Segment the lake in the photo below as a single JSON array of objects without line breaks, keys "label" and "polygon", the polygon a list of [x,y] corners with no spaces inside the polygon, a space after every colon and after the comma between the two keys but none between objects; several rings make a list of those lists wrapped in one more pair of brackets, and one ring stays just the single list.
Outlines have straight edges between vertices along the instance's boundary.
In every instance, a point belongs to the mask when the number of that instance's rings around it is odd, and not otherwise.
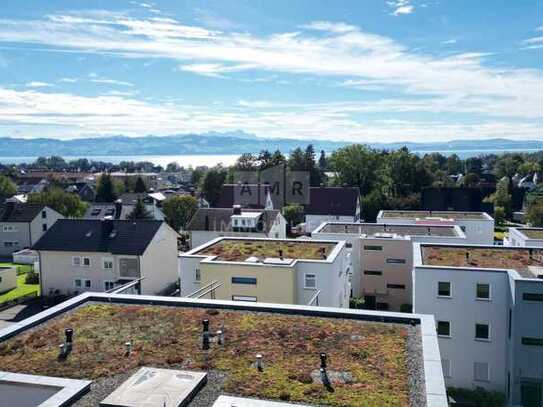
[{"label": "lake", "polygon": [[[72,156],[63,156],[64,159],[68,161],[80,158],[86,158],[90,160],[109,162],[116,164],[122,161],[148,161],[166,168],[168,163],[175,162],[184,167],[189,167],[206,166],[211,167],[220,163],[225,166],[233,165],[239,156],[239,154],[211,155],[203,155],[142,155],[120,156],[88,156],[84,157]],[[521,149],[495,150],[450,150],[422,151],[412,150],[412,152],[421,155],[434,152],[438,152],[446,156],[456,154],[463,159],[484,154],[502,154],[508,152],[526,152],[526,153],[539,151],[539,149]],[[0,157],[0,163],[5,164],[12,164],[29,163],[35,161],[37,157],[27,157],[23,156],[17,157]]]}]

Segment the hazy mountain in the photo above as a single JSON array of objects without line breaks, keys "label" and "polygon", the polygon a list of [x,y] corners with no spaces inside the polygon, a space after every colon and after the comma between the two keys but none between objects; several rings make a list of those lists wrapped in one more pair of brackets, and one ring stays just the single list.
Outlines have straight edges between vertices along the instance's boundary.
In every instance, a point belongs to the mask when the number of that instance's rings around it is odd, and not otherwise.
[{"label": "hazy mountain", "polygon": [[[317,151],[321,150],[330,151],[351,143],[329,141],[298,139],[278,139],[257,137],[242,131],[234,132],[210,132],[203,134],[182,134],[160,137],[151,135],[142,137],[111,136],[96,138],[85,138],[69,140],[61,140],[46,138],[33,139],[11,138],[0,138],[0,156],[9,157],[26,157],[55,155],[68,156],[109,156],[207,154],[236,154],[259,151],[265,149],[272,151],[279,149],[283,152],[288,152],[297,147],[312,143]],[[457,140],[441,142],[415,143],[411,142],[381,143],[372,143],[371,146],[376,148],[395,149],[406,146],[411,150],[423,152],[440,151],[452,151],[462,154],[463,151],[477,154],[487,152],[543,149],[543,141],[526,140],[520,141],[504,139],[493,139],[489,140]]]}]

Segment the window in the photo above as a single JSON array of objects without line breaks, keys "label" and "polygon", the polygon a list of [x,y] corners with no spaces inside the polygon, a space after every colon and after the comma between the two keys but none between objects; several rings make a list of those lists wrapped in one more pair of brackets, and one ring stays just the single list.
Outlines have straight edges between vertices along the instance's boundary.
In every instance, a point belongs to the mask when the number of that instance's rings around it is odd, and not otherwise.
[{"label": "window", "polygon": [[387,264],[405,264],[407,260],[403,259],[391,258],[387,258],[386,261]]},{"label": "window", "polygon": [[113,270],[113,259],[109,258],[103,258],[102,261],[103,265],[103,269],[106,270]]},{"label": "window", "polygon": [[476,323],[475,326],[475,339],[478,340],[483,340],[487,341],[491,338],[490,337],[489,325],[484,323]]},{"label": "window", "polygon": [[7,248],[11,248],[19,245],[19,242],[17,241],[6,241],[5,240],[4,245]]},{"label": "window", "polygon": [[74,286],[76,287],[80,287],[82,286],[81,281],[81,279],[75,279],[74,282]]},{"label": "window", "polygon": [[42,219],[46,219],[47,218],[47,214],[45,210],[42,210],[41,215]]},{"label": "window", "polygon": [[108,291],[113,289],[114,287],[114,282],[110,281],[104,281],[104,287],[105,291]]},{"label": "window", "polygon": [[9,225],[4,225],[3,228],[3,232],[16,232],[18,230],[15,226]]},{"label": "window", "polygon": [[370,245],[364,245],[364,250],[375,251],[382,251],[382,246]]},{"label": "window", "polygon": [[521,343],[524,345],[533,346],[543,346],[543,338],[527,337],[522,337],[521,339]]},{"label": "window", "polygon": [[257,297],[249,296],[247,296],[233,295],[232,298],[233,301],[240,301],[251,302],[255,302],[257,301]]},{"label": "window", "polygon": [[234,219],[234,226],[237,226],[238,224],[238,220],[236,219]]},{"label": "window", "polygon": [[451,369],[450,360],[446,359],[442,359],[442,366],[443,376],[449,378],[451,377]]},{"label": "window", "polygon": [[82,260],[83,266],[88,267],[90,267],[91,263],[90,258],[88,257],[83,257]]},{"label": "window", "polygon": [[195,272],[194,281],[196,282],[200,282],[201,280],[201,270],[197,268],[196,270],[195,268]]},{"label": "window", "polygon": [[476,299],[479,300],[490,300],[490,285],[485,283],[477,283],[476,288]]},{"label": "window", "polygon": [[475,362],[474,365],[474,380],[477,381],[485,381],[485,382],[489,381],[489,367],[488,363],[480,362]]},{"label": "window", "polygon": [[242,226],[245,226],[246,222],[245,219],[242,219],[241,222]]},{"label": "window", "polygon": [[526,301],[532,301],[543,302],[543,293],[523,293],[523,300]]},{"label": "window", "polygon": [[451,297],[451,283],[449,282],[440,282],[442,281],[438,282],[438,296],[441,297]]},{"label": "window", "polygon": [[81,258],[79,257],[72,257],[72,265],[76,266],[80,266],[81,264]]},{"label": "window", "polygon": [[252,277],[232,277],[231,279],[231,283],[233,284],[237,284],[256,285],[257,283],[257,279]]},{"label": "window", "polygon": [[387,284],[387,288],[390,289],[405,289],[405,285],[401,284]]},{"label": "window", "polygon": [[47,224],[42,224],[42,231],[45,232],[47,231]]},{"label": "window", "polygon": [[304,288],[309,288],[311,289],[316,288],[316,275],[314,274],[305,274],[304,277]]},{"label": "window", "polygon": [[451,331],[450,322],[448,321],[437,321],[437,332],[438,336],[445,337],[450,337],[451,335]]},{"label": "window", "polygon": [[91,286],[91,281],[89,280],[85,280],[85,286],[86,288],[90,288]]},{"label": "window", "polygon": [[364,274],[367,275],[371,275],[378,276],[382,275],[382,271],[374,270],[364,270]]}]

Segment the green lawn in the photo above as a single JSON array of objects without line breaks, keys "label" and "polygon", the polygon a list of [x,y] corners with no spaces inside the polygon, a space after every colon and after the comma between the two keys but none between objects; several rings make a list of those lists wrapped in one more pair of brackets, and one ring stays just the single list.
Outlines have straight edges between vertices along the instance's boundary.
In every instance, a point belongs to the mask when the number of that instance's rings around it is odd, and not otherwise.
[{"label": "green lawn", "polygon": [[39,284],[25,284],[25,279],[26,273],[33,268],[29,265],[17,265],[10,263],[0,263],[0,267],[4,267],[17,266],[17,288],[11,290],[5,293],[0,295],[0,304],[34,292],[37,292],[39,296]]}]

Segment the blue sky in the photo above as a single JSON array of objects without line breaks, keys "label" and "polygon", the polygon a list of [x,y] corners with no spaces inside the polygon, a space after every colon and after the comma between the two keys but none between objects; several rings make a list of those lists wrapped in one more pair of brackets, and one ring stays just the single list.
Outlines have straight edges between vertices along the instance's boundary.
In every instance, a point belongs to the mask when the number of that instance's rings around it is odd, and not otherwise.
[{"label": "blue sky", "polygon": [[543,1],[386,0],[319,1],[315,0],[125,1],[3,0],[0,15],[0,136],[68,138],[122,134],[131,136],[241,130],[261,136],[359,141],[419,141],[486,138],[543,139]]}]

